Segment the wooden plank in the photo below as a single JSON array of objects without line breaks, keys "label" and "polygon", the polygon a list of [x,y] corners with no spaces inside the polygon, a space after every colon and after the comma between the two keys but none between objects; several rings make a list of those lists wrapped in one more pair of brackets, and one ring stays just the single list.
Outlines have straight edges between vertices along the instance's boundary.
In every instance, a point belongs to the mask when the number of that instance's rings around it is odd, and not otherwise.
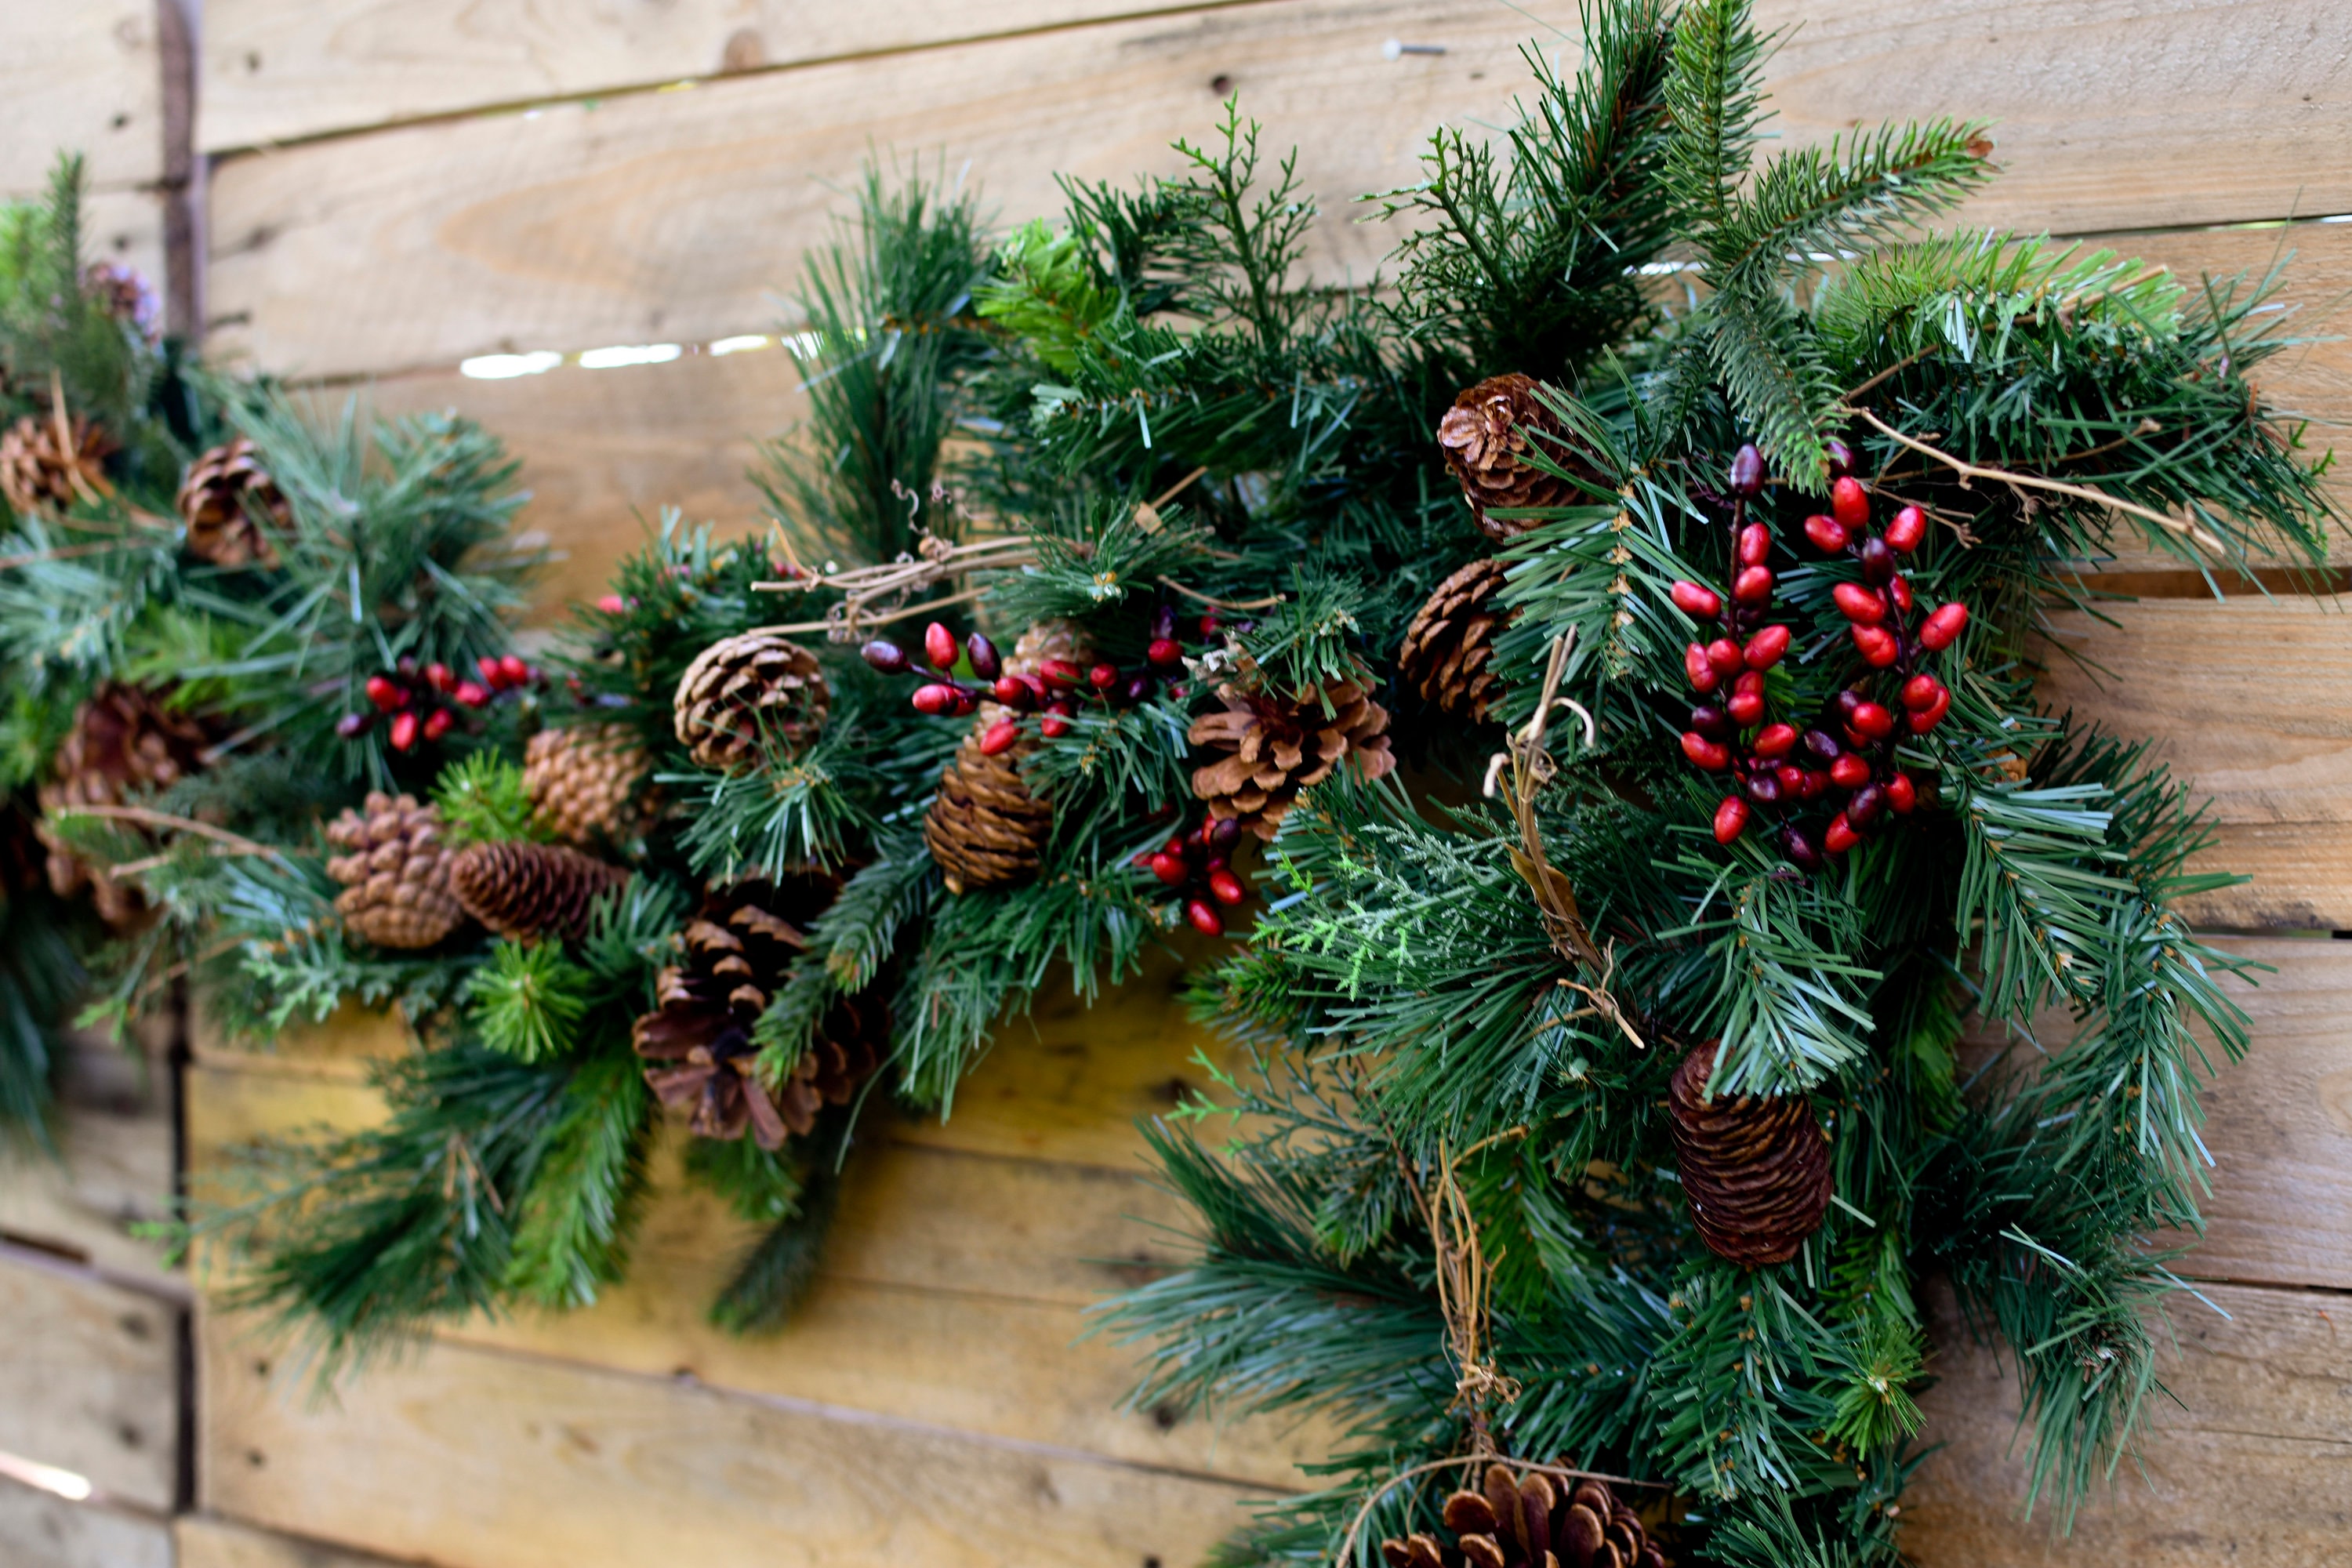
[{"label": "wooden plank", "polygon": [[620,5],[481,0],[208,0],[203,56],[202,148],[214,153],[498,105],[551,100],[695,79],[936,46],[1159,11],[1208,8],[1180,0],[994,0],[986,6],[942,6],[929,0],[878,0],[864,5],[827,5],[819,0],[638,0]]},{"label": "wooden plank", "polygon": [[388,1560],[262,1530],[227,1519],[193,1514],[176,1518],[172,1526],[178,1568],[392,1568]]},{"label": "wooden plank", "polygon": [[173,1568],[173,1533],[166,1522],[89,1503],[77,1503],[0,1478],[0,1560],[13,1568]]},{"label": "wooden plank", "polygon": [[27,1152],[0,1163],[0,1240],[85,1265],[116,1281],[171,1298],[184,1294],[184,1283],[162,1266],[157,1245],[132,1234],[133,1227],[169,1217],[173,1192],[173,1117],[171,1073],[159,1054],[144,1059],[96,1037],[78,1037],[61,1082],[58,1154],[53,1158]]},{"label": "wooden plank", "polygon": [[148,1297],[16,1256],[0,1258],[0,1319],[10,1330],[0,1346],[0,1450],[79,1475],[110,1496],[159,1512],[174,1505],[178,1459],[178,1325],[176,1310]]},{"label": "wooden plank", "polygon": [[2016,1517],[2026,1489],[2022,1450],[2011,1451],[2018,1407],[2016,1382],[1990,1351],[1969,1345],[1944,1291],[1937,1327],[1939,1384],[1921,1402],[1929,1420],[1923,1440],[1949,1445],[1929,1458],[1905,1507],[1905,1551],[1924,1568],[2198,1568],[2218,1562],[2260,1563],[2266,1568],[2339,1568],[2352,1542],[2352,1443],[2346,1442],[2346,1411],[2352,1406],[2352,1358],[2346,1355],[2347,1304],[2339,1296],[2218,1286],[2206,1291],[2229,1316],[2224,1320],[2189,1298],[2177,1299],[2170,1314],[2180,1349],[2165,1352],[2164,1375],[2180,1405],[2160,1404],[2144,1479],[2125,1465],[2110,1496],[2084,1510],[2070,1539],[2054,1538],[2046,1506],[2030,1522]]},{"label": "wooden plank", "polygon": [[1195,1561],[1236,1521],[1240,1488],[1040,1446],[989,1442],[929,1426],[571,1366],[450,1343],[351,1384],[333,1404],[303,1398],[224,1321],[202,1324],[206,1506],[257,1524],[457,1568],[572,1568],[580,1563],[692,1562],[704,1568],[855,1562],[928,1562],[1045,1567]]},{"label": "wooden plank", "polygon": [[80,151],[92,184],[111,190],[154,184],[165,170],[162,61],[156,0],[76,0],[71,4],[27,4],[9,6],[0,58],[0,105],[5,105],[7,133],[0,136],[0,195],[30,195],[43,189],[58,151]]},{"label": "wooden plank", "polygon": [[2126,738],[2153,737],[2152,756],[2211,800],[2219,841],[2195,866],[2253,873],[2253,883],[2187,900],[2183,911],[2202,926],[2352,929],[2352,795],[2342,787],[2343,768],[2352,758],[2352,710],[2315,694],[2336,690],[2352,676],[2352,601],[2332,597],[2148,602],[2114,606],[2111,624],[2092,624],[2075,614],[2053,617],[2058,642],[2101,667],[2093,670],[2054,653],[2037,690],[2041,701]]}]

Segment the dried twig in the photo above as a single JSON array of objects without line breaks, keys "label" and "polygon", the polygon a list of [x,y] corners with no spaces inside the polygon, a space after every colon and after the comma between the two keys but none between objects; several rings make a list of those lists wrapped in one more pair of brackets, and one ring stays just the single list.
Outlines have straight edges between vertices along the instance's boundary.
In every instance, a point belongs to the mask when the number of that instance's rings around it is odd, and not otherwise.
[{"label": "dried twig", "polygon": [[1262,598],[1242,601],[1225,601],[1214,598],[1185,585],[1171,577],[1162,574],[1155,579],[1161,584],[1197,602],[1216,610],[1233,612],[1268,608],[1286,602],[1286,595],[1277,594]]}]

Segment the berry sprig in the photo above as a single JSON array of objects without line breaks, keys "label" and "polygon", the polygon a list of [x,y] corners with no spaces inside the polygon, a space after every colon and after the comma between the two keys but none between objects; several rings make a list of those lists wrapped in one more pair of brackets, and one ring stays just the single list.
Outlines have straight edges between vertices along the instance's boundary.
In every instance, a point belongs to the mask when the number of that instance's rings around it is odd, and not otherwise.
[{"label": "berry sprig", "polygon": [[545,675],[515,654],[483,656],[476,662],[479,679],[459,679],[448,666],[436,661],[420,668],[415,658],[402,657],[393,669],[370,676],[362,688],[371,708],[343,714],[336,724],[337,736],[351,741],[366,732],[380,716],[387,719],[387,742],[396,751],[404,752],[441,741],[457,722],[460,709],[481,709],[502,693],[544,683]]},{"label": "berry sprig", "polygon": [[1222,936],[1225,929],[1221,907],[1235,907],[1246,899],[1246,889],[1230,868],[1230,857],[1243,832],[1239,820],[1210,817],[1187,832],[1171,837],[1161,849],[1136,855],[1133,865],[1149,870],[1158,881],[1175,892],[1187,921],[1205,936]]},{"label": "berry sprig", "polygon": [[[1127,669],[1107,660],[1083,667],[1069,658],[1044,658],[1035,673],[1007,673],[994,643],[976,631],[961,642],[944,623],[931,622],[924,631],[923,658],[936,676],[913,690],[909,703],[919,711],[934,716],[970,717],[983,700],[993,700],[1013,712],[990,725],[981,742],[983,754],[997,755],[1018,742],[1023,716],[1037,713],[1039,732],[1048,740],[1066,734],[1081,703],[1132,707],[1151,700],[1169,671],[1181,666],[1184,649],[1177,636],[1177,616],[1172,606],[1162,604],[1156,614],[1143,666]],[[865,644],[860,653],[869,666],[884,674],[903,674],[914,669],[914,655],[896,642],[878,637]]]}]

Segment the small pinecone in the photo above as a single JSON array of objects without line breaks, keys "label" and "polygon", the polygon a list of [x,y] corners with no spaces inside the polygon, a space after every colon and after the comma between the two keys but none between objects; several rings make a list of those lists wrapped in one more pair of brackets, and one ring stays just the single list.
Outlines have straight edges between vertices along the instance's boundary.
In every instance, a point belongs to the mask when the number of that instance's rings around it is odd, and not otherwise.
[{"label": "small pinecone", "polygon": [[[53,779],[39,789],[38,799],[45,816],[61,814],[78,806],[122,805],[132,792],[165,789],[202,768],[202,754],[211,737],[198,721],[168,706],[169,688],[152,689],[112,680],[102,682],[76,710],[73,723],[53,763]],[[54,891],[68,898],[88,886],[100,914],[111,926],[134,924],[144,911],[144,901],[135,889],[93,875],[61,837],[43,823],[38,830],[47,850],[47,871]]]},{"label": "small pinecone", "polygon": [[362,810],[345,809],[327,830],[328,843],[345,853],[328,861],[329,875],[346,888],[335,902],[348,932],[383,948],[412,950],[431,947],[447,937],[466,917],[450,888],[449,870],[456,855],[442,843],[444,826],[436,808],[405,795],[394,798],[373,791],[365,797]]},{"label": "small pinecone", "polygon": [[1700,1236],[1711,1251],[1728,1260],[1750,1268],[1787,1261],[1821,1224],[1832,1197],[1827,1139],[1807,1101],[1801,1098],[1743,1097],[1732,1100],[1701,1098],[1717,1057],[1717,1043],[1710,1041],[1693,1049],[1674,1073],[1670,1100],[1672,1130],[1679,1158],[1679,1174]]},{"label": "small pinecone", "polygon": [[824,724],[830,703],[830,689],[814,653],[764,628],[720,640],[699,654],[682,675],[674,700],[676,735],[699,766],[732,773],[750,769],[758,761],[763,731],[796,750],[814,739]]},{"label": "small pinecone", "polygon": [[241,436],[200,456],[188,468],[176,497],[176,508],[186,527],[186,548],[195,557],[215,566],[234,568],[255,563],[275,567],[278,561],[274,537],[291,529],[290,506],[259,460],[250,439]]},{"label": "small pinecone", "polygon": [[86,267],[83,276],[84,291],[96,301],[110,319],[133,329],[150,342],[156,341],[159,304],[155,292],[138,270],[103,258]]},{"label": "small pinecone", "polygon": [[1517,373],[1492,377],[1463,392],[1437,425],[1437,438],[1445,460],[1463,487],[1479,528],[1496,542],[1507,541],[1528,529],[1528,521],[1492,518],[1489,510],[1589,504],[1591,496],[1572,483],[1546,471],[1528,460],[1532,432],[1547,437],[1537,448],[1557,466],[1598,477],[1598,472],[1563,444],[1566,434],[1559,420],[1536,398],[1537,381]]},{"label": "small pinecone", "polygon": [[772,1092],[758,1079],[752,1029],[794,957],[807,946],[803,926],[824,910],[839,888],[829,877],[803,876],[778,884],[754,879],[715,890],[675,942],[677,958],[657,978],[658,1008],[636,1018],[632,1036],[649,1085],[666,1106],[690,1108],[689,1129],[698,1136],[732,1140],[751,1133],[763,1149],[777,1150],[790,1135],[810,1132],[823,1103],[845,1104],[877,1065],[877,1044],[887,1037],[877,1004],[847,998],[831,1009],[782,1089]]},{"label": "small pinecone", "polygon": [[580,847],[604,840],[625,842],[641,826],[643,813],[636,808],[635,793],[651,770],[651,759],[627,725],[594,724],[542,730],[526,746],[525,783],[537,815],[559,838]]},{"label": "small pinecone", "polygon": [[[946,767],[925,824],[925,839],[950,893],[1020,885],[1034,875],[1054,819],[1051,805],[1034,796],[1021,775],[1018,762],[1034,751],[1037,743],[1026,737],[992,757],[982,752],[982,741],[990,727],[1012,714],[1003,705],[984,701],[962,743]],[[1006,673],[1034,676],[1047,658],[1082,662],[1085,652],[1075,626],[1064,620],[1048,620],[1025,630],[1003,663]]]},{"label": "small pinecone", "polygon": [[86,490],[102,492],[107,489],[103,463],[117,445],[101,428],[79,415],[69,418],[69,441],[60,443],[56,421],[49,416],[26,416],[18,419],[0,438],[0,497],[20,516],[47,508],[67,509]]},{"label": "small pinecone", "polygon": [[1440,584],[1412,621],[1398,656],[1400,678],[1440,710],[1483,722],[1501,683],[1490,667],[1496,638],[1511,619],[1511,612],[1491,605],[1507,581],[1507,568],[1503,563],[1485,558],[1467,564]]},{"label": "small pinecone", "polygon": [[594,903],[600,895],[626,882],[628,872],[567,847],[532,842],[509,841],[474,844],[457,854],[448,868],[449,884],[463,910],[499,936],[526,941],[547,933],[577,942],[587,936]]},{"label": "small pinecone", "polygon": [[1320,689],[1308,686],[1294,701],[1223,684],[1217,692],[1224,710],[1196,717],[1188,734],[1191,742],[1233,753],[1193,772],[1192,789],[1215,818],[1237,820],[1262,838],[1271,839],[1302,791],[1326,779],[1348,758],[1367,780],[1383,777],[1395,765],[1385,731],[1390,715],[1356,682],[1344,682],[1329,687],[1328,714]]},{"label": "small pinecone", "polygon": [[1600,1479],[1555,1478],[1536,1470],[1516,1475],[1507,1464],[1495,1463],[1486,1468],[1481,1490],[1459,1490],[1448,1497],[1442,1516],[1451,1544],[1428,1532],[1381,1542],[1381,1553],[1391,1568],[1664,1568],[1665,1559],[1633,1510]]}]

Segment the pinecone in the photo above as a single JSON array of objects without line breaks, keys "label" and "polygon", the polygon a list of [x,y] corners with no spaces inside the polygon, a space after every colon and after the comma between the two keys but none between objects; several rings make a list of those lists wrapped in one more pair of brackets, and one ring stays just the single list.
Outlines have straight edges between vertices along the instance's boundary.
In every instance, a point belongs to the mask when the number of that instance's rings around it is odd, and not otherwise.
[{"label": "pinecone", "polygon": [[1496,640],[1513,614],[1491,604],[1507,581],[1507,568],[1503,563],[1483,558],[1467,564],[1445,580],[1424,604],[1411,623],[1398,656],[1400,679],[1439,710],[1483,723],[1502,684],[1490,667]]},{"label": "pinecone", "polygon": [[547,933],[577,942],[588,935],[594,902],[603,894],[627,882],[628,872],[567,847],[532,842],[509,841],[475,844],[456,854],[448,868],[448,882],[463,910],[499,936],[526,941]]},{"label": "pinecone", "polygon": [[291,530],[291,506],[259,461],[251,439],[241,436],[204,454],[190,465],[177,494],[176,507],[186,526],[186,547],[191,554],[213,565],[232,568],[256,563],[273,568],[279,562],[273,536]]},{"label": "pinecone", "polygon": [[327,829],[328,843],[345,853],[328,861],[329,875],[346,888],[335,902],[348,932],[381,947],[409,950],[431,947],[445,939],[463,922],[466,915],[450,888],[449,871],[456,854],[442,843],[444,825],[436,808],[405,795],[394,798],[372,791],[360,810],[346,808]]},{"label": "pinecone", "polygon": [[[992,757],[982,750],[982,736],[1013,710],[994,702],[982,702],[971,728],[945,770],[925,823],[925,839],[950,893],[1020,885],[1034,876],[1054,817],[1050,805],[1033,795],[1021,774],[1018,761],[1034,752],[1037,742],[1025,737]],[[1009,675],[1035,675],[1047,658],[1083,663],[1085,651],[1075,626],[1059,619],[1042,622],[1024,632],[1003,667]]]},{"label": "pinecone", "polygon": [[536,812],[560,839],[580,846],[627,840],[642,826],[644,815],[634,799],[639,785],[651,772],[653,762],[628,725],[605,723],[542,730],[531,738],[526,748],[525,783]]},{"label": "pinecone", "polygon": [[88,265],[83,273],[83,289],[111,320],[131,328],[151,343],[157,340],[159,304],[156,294],[139,270],[105,258]]},{"label": "pinecone", "polygon": [[[1464,488],[1478,527],[1496,542],[1507,542],[1532,526],[1528,521],[1493,518],[1488,510],[1590,504],[1589,492],[1533,465],[1528,456],[1532,447],[1557,466],[1600,479],[1599,471],[1567,445],[1564,426],[1536,397],[1537,381],[1517,373],[1492,377],[1463,392],[1437,426],[1437,438],[1446,461]],[[1535,434],[1549,437],[1536,443]]]},{"label": "pinecone", "polygon": [[1832,1197],[1827,1137],[1802,1098],[1743,1097],[1736,1100],[1701,1099],[1717,1052],[1713,1040],[1693,1049],[1673,1075],[1670,1101],[1673,1133],[1679,1157],[1679,1174],[1701,1237],[1711,1250],[1727,1260],[1750,1268],[1789,1260],[1822,1222]]},{"label": "pinecone", "polygon": [[732,1140],[751,1132],[762,1148],[774,1151],[791,1135],[810,1132],[823,1103],[845,1104],[877,1065],[877,1046],[887,1036],[877,1004],[845,998],[829,1012],[783,1085],[772,1092],[758,1079],[752,1028],[806,940],[801,928],[828,906],[839,887],[833,879],[805,875],[780,885],[754,879],[713,891],[688,926],[674,939],[678,960],[664,969],[657,981],[658,1009],[637,1017],[632,1034],[650,1086],[666,1106],[691,1108],[689,1129],[698,1136]]},{"label": "pinecone", "polygon": [[1516,1475],[1507,1464],[1496,1463],[1486,1468],[1482,1491],[1460,1490],[1448,1497],[1443,1512],[1444,1529],[1455,1538],[1450,1546],[1428,1532],[1381,1542],[1381,1553],[1391,1568],[1664,1568],[1665,1559],[1637,1516],[1602,1480],[1556,1479],[1537,1470]]},{"label": "pinecone", "polygon": [[1349,757],[1367,781],[1386,775],[1395,764],[1385,732],[1390,716],[1358,682],[1342,682],[1323,691],[1310,685],[1293,701],[1262,692],[1247,693],[1231,683],[1218,688],[1224,710],[1195,718],[1188,736],[1192,743],[1234,753],[1193,772],[1192,791],[1215,818],[1237,820],[1262,838],[1271,839],[1302,790],[1322,782]]},{"label": "pinecone", "polygon": [[[53,778],[37,794],[45,818],[80,806],[122,805],[131,793],[164,789],[200,769],[210,735],[198,721],[168,706],[169,687],[151,689],[113,680],[102,682],[76,710],[73,723],[53,763]],[[145,910],[139,891],[93,873],[46,821],[37,827],[47,851],[47,870],[53,889],[67,898],[88,886],[100,914],[110,926],[134,924]]]},{"label": "pinecone", "polygon": [[79,415],[70,417],[67,441],[60,441],[58,422],[50,416],[26,416],[18,419],[0,438],[0,495],[19,516],[47,508],[66,509],[86,492],[107,493],[110,488],[104,477],[104,461],[118,446],[102,429]]},{"label": "pinecone", "polygon": [[813,740],[824,723],[831,693],[814,653],[762,628],[723,639],[698,654],[681,678],[674,700],[676,735],[700,766],[733,773],[747,770],[757,763],[763,731],[796,750]]}]

